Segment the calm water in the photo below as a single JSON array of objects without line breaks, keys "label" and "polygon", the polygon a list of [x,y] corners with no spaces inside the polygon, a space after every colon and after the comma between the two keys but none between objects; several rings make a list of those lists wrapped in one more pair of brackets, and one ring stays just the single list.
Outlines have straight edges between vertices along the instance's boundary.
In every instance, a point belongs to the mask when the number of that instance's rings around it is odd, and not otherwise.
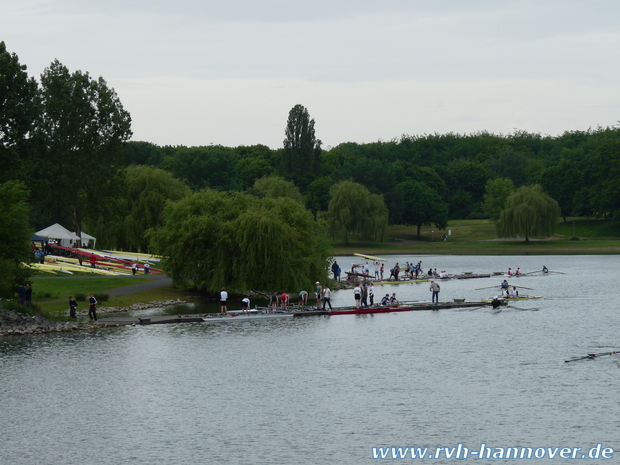
[{"label": "calm water", "polygon": [[[0,463],[5,464],[350,464],[373,463],[371,446],[466,446],[474,450],[483,442],[490,446],[563,446],[589,448],[601,443],[618,451],[610,463],[620,463],[620,409],[617,398],[620,369],[616,356],[570,363],[563,360],[596,351],[619,350],[618,272],[620,256],[536,257],[470,257],[426,256],[392,258],[388,263],[422,259],[424,265],[454,273],[499,271],[519,267],[526,272],[546,266],[568,274],[519,278],[518,285],[535,289],[527,293],[546,296],[544,300],[518,302],[517,307],[494,314],[488,309],[427,311],[365,316],[313,317],[287,320],[221,324],[205,323],[121,328],[90,333],[0,339]],[[492,295],[492,290],[474,290],[499,283],[504,277],[442,282],[441,301],[456,298],[475,300]],[[377,287],[377,294],[396,292],[400,300],[431,300],[427,284]],[[340,291],[332,299],[335,305],[352,305],[352,291]],[[354,259],[344,256],[338,260],[344,270]],[[557,458],[536,463],[575,463]],[[432,463],[455,463],[451,460],[432,459]],[[511,463],[515,460],[495,460],[491,463]]]}]

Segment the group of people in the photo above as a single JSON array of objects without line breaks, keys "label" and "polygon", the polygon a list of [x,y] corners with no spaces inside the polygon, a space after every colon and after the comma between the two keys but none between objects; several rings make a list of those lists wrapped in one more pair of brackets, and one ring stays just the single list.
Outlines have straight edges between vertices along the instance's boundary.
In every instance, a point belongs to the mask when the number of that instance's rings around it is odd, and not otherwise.
[{"label": "group of people", "polygon": [[[131,267],[132,273],[134,275],[136,275],[139,271],[140,267],[138,263],[134,262]],[[147,260],[143,266],[144,274],[149,274],[150,272],[150,264]]]},{"label": "group of people", "polygon": [[354,289],[354,296],[357,308],[365,307],[369,306],[368,302],[370,302],[370,306],[374,306],[374,286],[372,282],[368,284],[364,282],[364,283],[356,285]]},{"label": "group of people", "polygon": [[501,291],[501,297],[504,298],[514,298],[519,297],[519,294],[517,289],[515,285],[511,286],[508,284],[507,280],[505,280],[501,283],[500,287]]},{"label": "group of people", "polygon": [[[97,306],[98,302],[96,298],[93,293],[90,293],[88,299],[89,305],[89,309],[88,316],[91,321],[97,321]],[[70,318],[77,319],[77,311],[78,303],[75,297],[71,295],[69,298],[69,302]]]},{"label": "group of people", "polygon": [[22,306],[26,306],[28,308],[32,308],[32,287],[30,283],[20,285],[17,292],[18,296],[18,305]]}]

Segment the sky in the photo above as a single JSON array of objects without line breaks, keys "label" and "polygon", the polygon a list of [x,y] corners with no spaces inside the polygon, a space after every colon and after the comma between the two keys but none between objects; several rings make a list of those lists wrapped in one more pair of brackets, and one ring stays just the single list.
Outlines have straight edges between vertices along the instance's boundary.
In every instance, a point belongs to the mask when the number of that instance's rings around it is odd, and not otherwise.
[{"label": "sky", "polygon": [[80,70],[104,79],[115,90],[132,119],[133,140],[165,145],[219,145],[231,146],[263,144],[275,149],[282,147],[288,113],[295,104],[304,105],[315,122],[316,136],[327,149],[345,142],[367,143],[430,134],[491,132],[505,135],[520,130],[554,136],[569,131],[618,125],[620,117],[620,4],[617,0],[534,0],[530,1],[472,0],[231,0],[0,0],[0,39],[37,80],[55,58],[72,71]]}]

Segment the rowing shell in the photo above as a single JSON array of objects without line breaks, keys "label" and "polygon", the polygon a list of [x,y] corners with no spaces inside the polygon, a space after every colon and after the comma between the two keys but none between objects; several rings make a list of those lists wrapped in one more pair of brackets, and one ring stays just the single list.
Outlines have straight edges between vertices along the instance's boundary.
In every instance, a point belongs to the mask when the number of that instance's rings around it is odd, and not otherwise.
[{"label": "rowing shell", "polygon": [[230,322],[251,321],[269,319],[280,319],[293,317],[293,313],[279,313],[274,314],[251,314],[247,315],[240,314],[232,316],[213,317],[209,317],[203,318],[203,321],[208,322]]},{"label": "rowing shell", "polygon": [[353,255],[371,260],[382,261],[387,261],[387,259],[376,257],[358,253],[354,253]]}]

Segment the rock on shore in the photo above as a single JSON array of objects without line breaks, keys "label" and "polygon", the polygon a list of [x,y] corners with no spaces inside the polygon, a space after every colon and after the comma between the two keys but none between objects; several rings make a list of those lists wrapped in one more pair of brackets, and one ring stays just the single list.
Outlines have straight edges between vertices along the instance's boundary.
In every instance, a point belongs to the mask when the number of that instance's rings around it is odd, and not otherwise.
[{"label": "rock on shore", "polygon": [[[94,322],[89,320],[83,321],[52,322],[43,317],[38,315],[32,316],[28,314],[5,309],[0,309],[0,336],[25,335],[50,333],[59,332],[67,332],[79,330],[89,330],[106,327],[115,327],[121,325],[113,324],[108,324],[103,321]],[[97,312],[98,316],[108,313],[128,312],[127,311],[181,304],[186,302],[179,299],[175,300],[170,300],[135,304],[129,307],[98,307]],[[77,312],[81,316],[88,316],[88,309]]]}]

